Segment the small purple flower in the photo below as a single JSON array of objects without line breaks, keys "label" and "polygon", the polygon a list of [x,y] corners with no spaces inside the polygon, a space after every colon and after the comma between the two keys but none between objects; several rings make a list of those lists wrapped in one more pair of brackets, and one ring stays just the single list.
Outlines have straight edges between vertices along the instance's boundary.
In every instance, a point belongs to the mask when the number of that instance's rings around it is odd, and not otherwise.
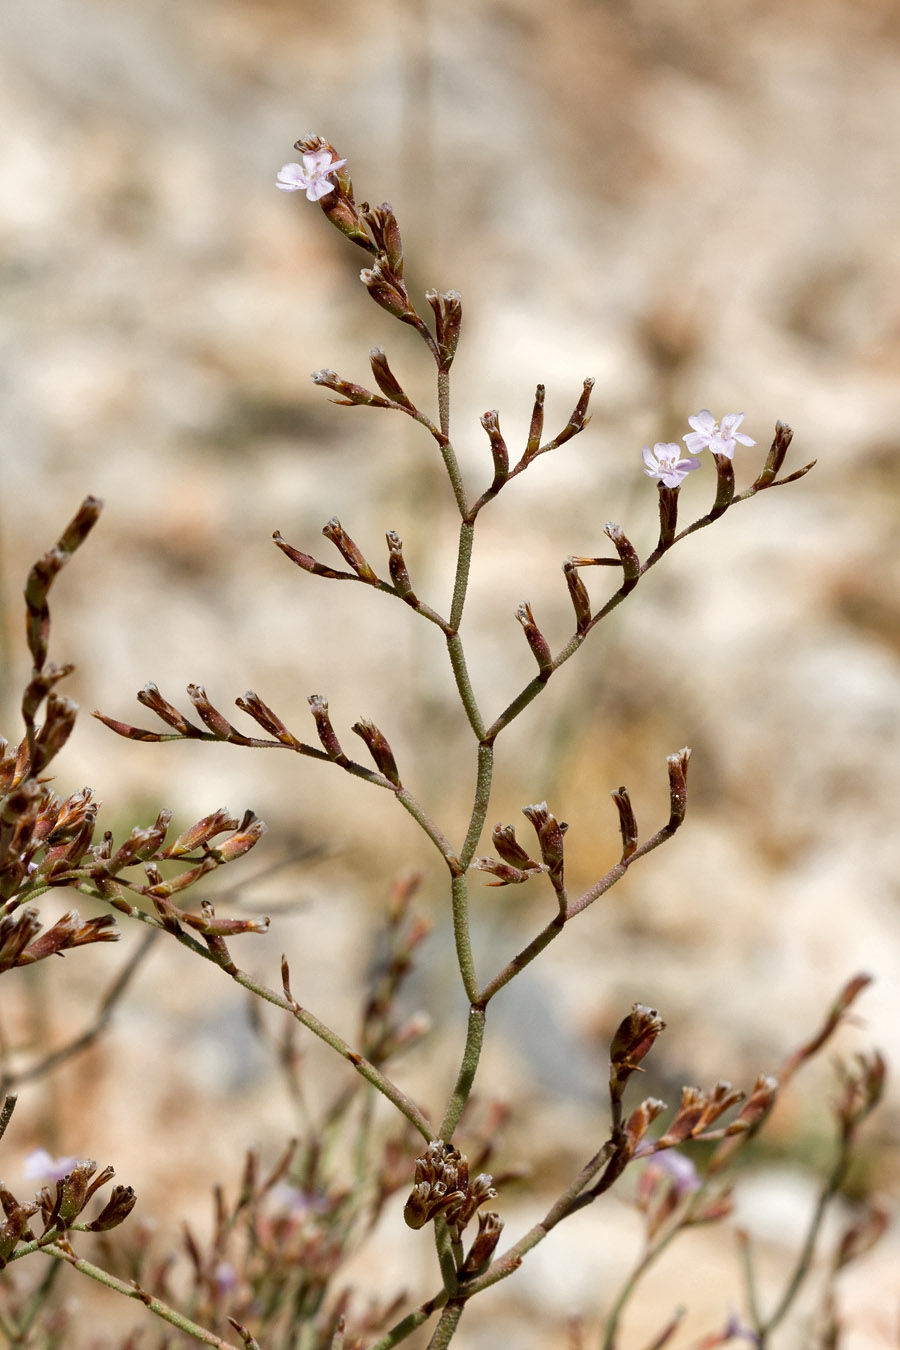
[{"label": "small purple flower", "polygon": [[717,423],[708,409],[702,409],[696,415],[690,416],[688,420],[694,431],[682,437],[690,453],[696,453],[708,447],[713,453],[725,455],[729,458],[733,457],[737,443],[747,446],[753,446],[756,442],[736,429],[744,419],[744,414],[727,414]]},{"label": "small purple flower", "polygon": [[302,163],[290,163],[283,166],[277,176],[276,186],[283,191],[289,192],[305,190],[308,200],[317,201],[334,190],[334,184],[328,180],[329,176],[347,163],[346,159],[332,160],[329,150],[320,150],[313,153],[302,154]]},{"label": "small purple flower", "polygon": [[642,451],[645,473],[670,488],[677,488],[688,473],[700,467],[700,460],[696,458],[681,458],[682,453],[678,444],[657,442],[652,451],[646,445]]},{"label": "small purple flower", "polygon": [[741,1339],[753,1346],[759,1346],[759,1336],[745,1325],[741,1321],[737,1313],[731,1312],[722,1334],[725,1341],[732,1339]]},{"label": "small purple flower", "polygon": [[648,1165],[668,1175],[671,1179],[680,1198],[698,1191],[702,1184],[693,1161],[688,1156],[673,1149],[664,1149],[654,1153]]},{"label": "small purple flower", "polygon": [[26,1180],[40,1180],[54,1182],[59,1180],[71,1171],[78,1159],[74,1156],[55,1158],[44,1148],[33,1149],[26,1158],[23,1165],[22,1174]]}]

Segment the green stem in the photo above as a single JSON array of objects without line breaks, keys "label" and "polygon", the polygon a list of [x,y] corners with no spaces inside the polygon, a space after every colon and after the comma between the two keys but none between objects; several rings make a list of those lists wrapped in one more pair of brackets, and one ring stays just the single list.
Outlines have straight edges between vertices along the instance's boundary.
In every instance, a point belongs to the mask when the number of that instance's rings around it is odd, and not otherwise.
[{"label": "green stem", "polygon": [[417,800],[406,788],[394,788],[398,801],[417,823],[439,851],[454,876],[460,873],[460,862],[452,846],[436,824],[431,819]]},{"label": "green stem", "polygon": [[469,1097],[480,1057],[485,1031],[485,1013],[483,1007],[471,1006],[469,1013],[466,1043],[456,1083],[441,1125],[440,1138],[447,1142],[450,1142]]},{"label": "green stem", "polygon": [[435,1243],[444,1286],[449,1299],[456,1295],[458,1288],[457,1269],[449,1227],[444,1219],[438,1215],[434,1227]]},{"label": "green stem", "polygon": [[475,1003],[478,995],[478,985],[471,945],[468,910],[468,885],[465,873],[453,877],[451,881],[451,897],[454,937],[458,965],[465,991],[470,1003]]},{"label": "green stem", "polygon": [[436,1296],[406,1316],[373,1345],[369,1350],[389,1350],[406,1339],[420,1326],[432,1316],[434,1312],[445,1305],[448,1297],[446,1291],[442,1289]]},{"label": "green stem", "polygon": [[482,742],[485,738],[485,728],[483,718],[480,712],[469,675],[462,643],[458,633],[447,636],[447,647],[453,673],[460,699],[470,724],[477,738]]},{"label": "green stem", "polygon": [[472,860],[483,830],[490,802],[493,762],[493,745],[486,743],[481,743],[478,750],[476,785],[473,803],[473,808],[468,829],[459,857],[460,867],[467,869]]},{"label": "green stem", "polygon": [[644,1254],[624,1283],[615,1301],[606,1321],[601,1350],[615,1350],[616,1338],[622,1315],[640,1280],[673,1239],[682,1229],[683,1217],[655,1244],[647,1248]]},{"label": "green stem", "polygon": [[433,1127],[420,1109],[373,1064],[357,1052],[334,1031],[295,1001],[279,994],[235,967],[230,973],[235,982],[271,1004],[291,1013],[300,1022],[350,1063],[358,1073],[392,1103],[429,1142],[434,1138]]},{"label": "green stem", "polygon": [[428,1345],[427,1350],[444,1350],[450,1343],[454,1335],[464,1310],[465,1300],[448,1303],[443,1312],[437,1327]]},{"label": "green stem", "polygon": [[458,631],[462,620],[462,616],[467,590],[474,543],[474,523],[468,520],[463,520],[460,529],[456,570],[449,623],[454,632]]},{"label": "green stem", "polygon": [[802,1250],[783,1294],[772,1314],[757,1327],[760,1350],[765,1350],[771,1334],[785,1317],[810,1270],[820,1230],[828,1208],[844,1181],[850,1164],[850,1152],[846,1138],[842,1139],[836,1161],[819,1197]]},{"label": "green stem", "polygon": [[88,1261],[69,1253],[55,1243],[39,1248],[48,1255],[67,1262],[82,1273],[111,1289],[143,1304],[154,1314],[174,1326],[183,1333],[204,1344],[223,1350],[239,1350],[234,1345],[195,1323],[137,1286],[120,1280]]}]

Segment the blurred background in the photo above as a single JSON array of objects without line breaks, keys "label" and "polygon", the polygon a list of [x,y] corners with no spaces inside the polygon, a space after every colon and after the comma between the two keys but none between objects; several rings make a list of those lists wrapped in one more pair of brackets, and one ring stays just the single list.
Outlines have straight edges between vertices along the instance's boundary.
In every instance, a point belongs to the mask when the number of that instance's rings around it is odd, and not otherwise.
[{"label": "blurred background", "polygon": [[[568,822],[568,876],[577,894],[618,857],[610,789],[625,782],[648,834],[667,817],[665,754],[693,747],[688,822],[496,1001],[484,1085],[513,1108],[502,1164],[529,1159],[536,1177],[501,1204],[513,1239],[546,1209],[547,1196],[601,1141],[608,1036],[635,1000],[659,1007],[668,1022],[651,1088],[674,1102],[680,1083],[751,1082],[814,1029],[843,980],[862,969],[876,977],[838,1051],[878,1045],[897,1063],[900,1016],[896,805],[900,788],[900,433],[900,10],[884,0],[536,0],[314,4],[301,0],[33,0],[6,10],[0,76],[3,473],[0,500],[4,734],[15,741],[26,661],[20,596],[25,573],[90,491],[107,502],[101,525],[53,589],[51,656],[78,663],[67,689],[85,711],[57,768],[63,793],[91,784],[116,835],[172,807],[178,830],[219,806],[256,809],[271,831],[245,865],[244,903],[277,911],[270,938],[243,938],[238,960],[274,984],[286,950],[300,999],[351,1036],[357,988],[393,876],[409,866],[424,873],[420,903],[436,924],[409,1007],[428,1006],[437,1028],[399,1076],[436,1111],[454,1076],[463,1007],[447,967],[448,921],[442,866],[388,795],[294,756],[214,746],[128,744],[88,717],[90,709],[150,727],[133,693],[150,679],[181,707],[193,680],[222,708],[253,687],[303,739],[314,739],[306,696],[324,693],[345,746],[360,715],[384,729],[409,784],[454,841],[463,837],[474,775],[471,735],[455,699],[440,633],[386,598],[302,574],[271,543],[271,532],[330,562],[321,527],[334,514],[382,571],[385,529],[399,532],[418,593],[448,607],[458,525],[431,438],[390,413],[333,407],[307,376],[322,366],[369,384],[368,349],[379,343],[414,397],[431,399],[429,362],[417,339],[373,305],[357,277],[364,260],[305,198],[274,189],[296,137],[317,131],[348,159],[358,199],[391,200],[404,235],[410,293],[454,287],[464,296],[463,340],[454,370],[453,439],[474,493],[492,473],[479,415],[496,407],[513,455],[524,445],[536,382],[547,384],[547,429],[563,426],[588,375],[595,377],[591,428],[518,478],[481,519],[464,634],[476,691],[491,719],[530,677],[534,666],[513,611],[526,598],[555,648],[572,631],[562,560],[608,551],[602,524],[617,520],[643,555],[655,543],[656,489],[641,472],[641,446],[682,437],[692,412],[741,412],[757,447],[735,456],[739,487],[753,481],[779,417],[796,429],[789,467],[819,461],[810,477],[745,504],[676,549],[501,740],[492,824],[541,799]],[[184,1207],[202,1229],[214,1180],[237,1186],[241,1152],[252,1141],[273,1157],[293,1128],[291,1106],[233,988],[217,971],[157,945],[102,1044],[26,1095],[3,1149],[8,1181],[32,1145],[109,1160],[165,1225]],[[640,1248],[640,1226],[612,1197],[554,1233],[524,1277],[486,1297],[459,1345],[565,1346],[568,1315],[597,1320]],[[827,1062],[784,1101],[740,1214],[774,1273],[800,1238],[829,1142]],[[90,1020],[97,995],[138,935],[68,958],[65,983],[41,969],[6,977],[3,1035],[12,1047],[58,1042]],[[702,1270],[679,1347],[720,1322],[741,1296],[732,1246],[714,1229],[660,1273],[626,1326],[626,1347],[645,1345]],[[851,1350],[896,1344],[899,1285],[896,1235],[840,1288]],[[553,911],[549,888],[485,889],[475,880],[473,906],[479,970],[496,969]],[[433,1253],[417,1239],[379,1252],[376,1279],[404,1281],[417,1301],[434,1291]],[[870,1130],[865,1182],[896,1187],[897,1085]],[[684,520],[705,511],[714,486],[709,465],[682,492]],[[811,1344],[802,1315],[784,1345]]]}]

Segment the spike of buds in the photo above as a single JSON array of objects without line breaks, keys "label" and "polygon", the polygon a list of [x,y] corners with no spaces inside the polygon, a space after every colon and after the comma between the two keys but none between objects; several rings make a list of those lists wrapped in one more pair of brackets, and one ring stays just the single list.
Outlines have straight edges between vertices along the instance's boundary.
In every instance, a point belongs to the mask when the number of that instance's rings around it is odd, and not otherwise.
[{"label": "spike of buds", "polygon": [[709,1173],[714,1173],[722,1169],[737,1150],[745,1144],[758,1130],[774,1106],[778,1089],[778,1082],[773,1076],[760,1075],[757,1079],[752,1092],[734,1121],[726,1127],[724,1140],[720,1143],[709,1162]]},{"label": "spike of buds", "polygon": [[57,542],[30,570],[25,587],[27,641],[33,661],[35,674],[41,670],[46,660],[50,621],[47,595],[55,577],[87,537],[99,518],[103,505],[101,500],[93,496],[87,496]]}]

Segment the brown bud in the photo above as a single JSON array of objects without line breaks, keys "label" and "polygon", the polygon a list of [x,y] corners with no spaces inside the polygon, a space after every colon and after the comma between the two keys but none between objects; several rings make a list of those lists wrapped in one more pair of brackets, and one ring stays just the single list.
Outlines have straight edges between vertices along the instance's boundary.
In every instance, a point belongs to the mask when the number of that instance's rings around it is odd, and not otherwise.
[{"label": "brown bud", "polygon": [[758,489],[768,487],[776,478],[782,467],[793,437],[792,428],[787,424],[777,420],[773,441],[769,450],[765,466],[760,473],[753,486]]},{"label": "brown bud", "polygon": [[350,728],[364,740],[380,773],[399,789],[402,785],[395,759],[388,742],[378,728],[369,719],[361,719]]},{"label": "brown bud", "polygon": [[591,604],[586,585],[581,577],[574,559],[569,558],[563,566],[564,574],[569,591],[576,617],[576,632],[580,635],[584,634],[589,629],[591,618]]},{"label": "brown bud", "polygon": [[553,440],[554,447],[560,446],[580,432],[586,427],[590,419],[587,414],[590,397],[595,382],[593,378],[589,378],[584,381],[582,393],[568,422],[561,432]]},{"label": "brown bud", "polygon": [[523,807],[523,813],[530,822],[537,833],[541,856],[556,890],[561,891],[563,887],[564,863],[564,847],[563,838],[569,826],[565,821],[558,821],[548,808],[546,802]]},{"label": "brown bud", "polygon": [[540,676],[548,679],[553,669],[553,660],[552,653],[546,639],[540,629],[536,625],[530,605],[526,602],[522,602],[515,612],[515,616],[522,626],[527,640],[538,664]]},{"label": "brown bud", "polygon": [[498,1244],[503,1227],[503,1221],[495,1211],[485,1211],[478,1215],[478,1231],[460,1272],[461,1279],[469,1279],[481,1273],[488,1265]]},{"label": "brown bud", "polygon": [[411,412],[416,412],[415,406],[406,394],[390,367],[384,350],[380,347],[374,347],[368,352],[373,375],[381,391],[390,401]]},{"label": "brown bud", "polygon": [[327,538],[336,546],[344,558],[362,580],[371,584],[377,584],[379,579],[354,542],[346,532],[337,518],[333,517],[323,528],[322,533]]},{"label": "brown bud", "polygon": [[710,1173],[720,1171],[738,1149],[756,1133],[774,1106],[779,1085],[775,1078],[767,1075],[760,1075],[757,1079],[752,1092],[734,1121],[726,1127],[724,1140],[719,1145],[708,1164]]},{"label": "brown bud", "polygon": [[687,800],[686,777],[691,751],[688,746],[667,757],[670,795],[670,813],[669,828],[674,830],[684,821]]},{"label": "brown bud", "polygon": [[347,579],[351,574],[336,570],[318,562],[308,554],[296,549],[285,541],[280,532],[276,530],[273,534],[274,542],[291,561],[309,573],[333,579]]},{"label": "brown bud", "polygon": [[536,455],[540,448],[543,429],[545,392],[544,384],[538,384],[535,393],[535,397],[526,448],[521,463],[525,464]]},{"label": "brown bud", "polygon": [[625,1130],[630,1152],[634,1154],[650,1126],[666,1108],[666,1104],[658,1098],[646,1098],[632,1113],[627,1122]]},{"label": "brown bud", "polygon": [[487,884],[493,886],[524,883],[536,875],[543,873],[546,869],[539,866],[533,866],[526,870],[522,870],[510,864],[487,857],[478,857],[473,859],[472,866],[478,870],[484,871],[496,876],[499,880]]},{"label": "brown bud", "polygon": [[619,817],[620,831],[622,839],[622,860],[624,861],[632,856],[637,848],[638,840],[638,829],[627,787],[622,786],[611,793],[617,809]]},{"label": "brown bud", "polygon": [[130,1214],[136,1202],[136,1196],[132,1187],[118,1185],[113,1188],[109,1200],[96,1219],[86,1225],[87,1231],[98,1232],[108,1231],[120,1225]]},{"label": "brown bud", "polygon": [[230,816],[226,808],[221,808],[215,812],[203,818],[179,836],[164,852],[164,857],[172,859],[179,858],[206,844],[219,833],[237,828],[239,822]]},{"label": "brown bud", "polygon": [[890,1212],[885,1204],[877,1198],[870,1198],[861,1217],[853,1221],[845,1230],[839,1242],[834,1264],[835,1272],[866,1254],[883,1236],[890,1224]]},{"label": "brown bud", "polygon": [[433,289],[425,292],[425,298],[431,307],[435,317],[436,335],[440,369],[444,371],[448,370],[454,358],[460,334],[462,311],[461,295],[455,289],[441,294]]},{"label": "brown bud", "polygon": [[236,706],[253,718],[263,729],[280,742],[293,748],[297,748],[302,744],[286,727],[269,706],[253,691],[249,689],[244,696],[236,699]]},{"label": "brown bud", "polygon": [[331,369],[323,369],[312,373],[311,378],[315,384],[328,388],[341,395],[341,397],[330,401],[340,406],[372,406],[385,409],[391,406],[390,401],[355,383],[345,380]]},{"label": "brown bud", "polygon": [[397,533],[392,530],[387,532],[386,537],[389,553],[388,563],[390,576],[397,595],[413,607],[419,604],[418,598],[414,593],[407,568],[403,557],[402,546],[402,541]]},{"label": "brown bud", "polygon": [[610,1046],[610,1091],[613,1101],[620,1101],[628,1079],[634,1071],[639,1070],[640,1062],[649,1052],[658,1036],[665,1028],[665,1023],[656,1010],[636,1003],[631,1012],[620,1024],[615,1033]]},{"label": "brown bud", "polygon": [[322,695],[309,695],[308,701],[313,715],[320,740],[326,752],[333,761],[339,764],[346,764],[348,760],[340,745],[329,716],[327,701]]},{"label": "brown bud", "polygon": [[419,323],[418,317],[410,301],[405,287],[401,279],[391,272],[384,259],[380,257],[374,261],[372,267],[361,271],[360,277],[373,299],[389,313],[405,322]]},{"label": "brown bud", "polygon": [[250,745],[250,738],[239,732],[209,700],[203,687],[192,683],[187,686],[187,693],[200,718],[217,739],[240,745]]},{"label": "brown bud", "polygon": [[492,842],[503,860],[515,867],[522,869],[536,869],[538,865],[531,858],[518,842],[513,825],[504,825],[497,823],[492,832]]},{"label": "brown bud", "polygon": [[677,526],[679,489],[668,487],[660,482],[658,486],[660,531],[657,546],[657,551],[662,551],[670,547],[674,541]]},{"label": "brown bud", "polygon": [[714,453],[713,457],[716,463],[717,477],[717,488],[715,500],[707,518],[711,521],[721,516],[729,507],[734,497],[735,485],[734,465],[732,459],[722,454]]},{"label": "brown bud", "polygon": [[497,491],[507,479],[509,471],[509,457],[507,447],[499,428],[498,411],[490,410],[482,416],[481,423],[489,438],[494,468],[494,479],[491,487],[491,491]]},{"label": "brown bud", "polygon": [[34,940],[20,957],[17,964],[23,965],[32,963],[62,951],[98,942],[118,941],[122,936],[112,915],[99,916],[86,921],[82,920],[77,910],[71,910],[66,913],[46,932]]},{"label": "brown bud", "polygon": [[401,279],[403,274],[403,254],[402,243],[398,224],[390,202],[384,202],[379,207],[362,208],[362,216],[368,226],[379,253],[384,255],[389,269],[396,278]]},{"label": "brown bud", "polygon": [[682,1088],[681,1101],[675,1117],[659,1141],[659,1148],[666,1148],[679,1144],[692,1137],[704,1124],[709,1103],[706,1095],[699,1088],[688,1086]]},{"label": "brown bud", "polygon": [[180,712],[163,698],[155,684],[151,682],[143,687],[137,694],[137,700],[144,706],[151,710],[164,722],[172,727],[182,736],[186,738],[202,738],[204,734],[201,729],[188,722]]},{"label": "brown bud", "polygon": [[640,559],[630,542],[615,522],[607,522],[604,526],[604,531],[613,543],[619,556],[623,573],[623,592],[633,589],[640,577]]},{"label": "brown bud", "polygon": [[259,840],[267,830],[265,823],[257,817],[252,810],[247,809],[236,832],[221,843],[210,847],[211,854],[219,863],[227,863],[249,851]]},{"label": "brown bud", "polygon": [[31,768],[32,775],[37,776],[55,757],[66,743],[74,727],[78,711],[78,704],[71,700],[52,691],[46,700],[44,721],[35,738],[33,758]]}]

